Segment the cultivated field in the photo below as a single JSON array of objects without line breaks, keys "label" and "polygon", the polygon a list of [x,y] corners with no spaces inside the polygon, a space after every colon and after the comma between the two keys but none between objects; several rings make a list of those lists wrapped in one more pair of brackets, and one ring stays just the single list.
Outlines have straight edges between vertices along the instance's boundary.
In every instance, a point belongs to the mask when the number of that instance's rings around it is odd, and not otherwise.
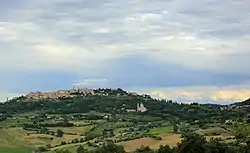
[{"label": "cultivated field", "polygon": [[[74,118],[75,114],[61,115],[50,114],[39,116],[34,113],[23,114],[19,116],[17,115],[7,119],[1,123],[0,134],[0,153],[30,153],[40,147],[46,147],[49,151],[45,153],[55,153],[56,150],[69,150],[73,153],[75,153],[78,146],[81,145],[89,149],[97,147],[107,140],[111,140],[118,144],[124,146],[125,150],[129,152],[133,151],[142,146],[148,146],[155,149],[162,145],[176,146],[181,140],[181,134],[173,131],[173,124],[166,121],[161,121],[156,117],[144,115],[128,114],[113,117],[113,120],[107,120],[106,118],[88,119],[83,118],[77,114],[77,118]],[[232,133],[222,128],[207,125],[207,128],[199,128],[196,124],[188,127],[209,139],[213,137],[221,138],[222,141],[229,141],[228,137],[232,136]],[[58,128],[64,133],[60,136],[58,136]],[[33,126],[35,122],[39,122],[40,126]],[[28,124],[30,128],[24,128],[24,124]],[[97,113],[95,116],[101,116],[106,115]],[[63,124],[58,126],[57,123]],[[91,115],[93,115],[92,111]]]}]

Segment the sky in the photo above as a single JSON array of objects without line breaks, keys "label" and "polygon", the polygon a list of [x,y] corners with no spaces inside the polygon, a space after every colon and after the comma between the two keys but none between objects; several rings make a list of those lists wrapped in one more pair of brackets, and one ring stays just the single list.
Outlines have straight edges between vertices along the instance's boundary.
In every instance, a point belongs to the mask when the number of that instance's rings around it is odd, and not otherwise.
[{"label": "sky", "polygon": [[34,91],[52,91],[62,89],[69,89],[73,86],[91,88],[121,88],[126,90],[149,94],[157,98],[170,99],[180,102],[218,103],[223,104],[244,100],[250,98],[250,73],[248,63],[250,59],[250,0],[132,0],[33,0],[0,0],[0,100]]}]

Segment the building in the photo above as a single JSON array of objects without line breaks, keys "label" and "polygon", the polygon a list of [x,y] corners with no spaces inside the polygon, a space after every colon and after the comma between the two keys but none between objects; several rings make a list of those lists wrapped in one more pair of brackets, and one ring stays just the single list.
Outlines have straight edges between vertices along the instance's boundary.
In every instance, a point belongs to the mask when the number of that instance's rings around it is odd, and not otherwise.
[{"label": "building", "polygon": [[147,110],[147,109],[142,102],[141,104],[137,104],[137,112],[146,112]]},{"label": "building", "polygon": [[127,112],[136,112],[136,110],[132,109],[126,109]]}]

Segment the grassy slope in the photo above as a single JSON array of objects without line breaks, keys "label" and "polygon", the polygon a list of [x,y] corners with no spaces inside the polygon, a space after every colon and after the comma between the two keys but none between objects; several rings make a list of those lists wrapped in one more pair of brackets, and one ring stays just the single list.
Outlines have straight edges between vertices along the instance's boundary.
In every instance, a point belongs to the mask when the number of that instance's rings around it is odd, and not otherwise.
[{"label": "grassy slope", "polygon": [[32,149],[26,148],[14,148],[4,147],[0,147],[0,153],[32,153]]},{"label": "grassy slope", "polygon": [[[44,146],[47,144],[55,145],[61,143],[61,141],[70,141],[76,138],[80,139],[80,135],[66,135],[66,134],[61,138],[54,137],[49,135],[39,134],[30,134],[28,137],[27,132],[26,132],[20,128],[10,128],[6,129],[0,129],[0,148],[36,148],[40,146]],[[71,130],[77,132],[76,129],[72,128],[74,129]],[[50,140],[51,137],[55,138],[52,140]],[[70,129],[67,130],[70,131]]]},{"label": "grassy slope", "polygon": [[28,139],[26,139],[26,135],[27,135],[25,131],[20,128],[11,128],[7,129],[0,129],[0,147],[29,147],[30,145],[30,144]]}]

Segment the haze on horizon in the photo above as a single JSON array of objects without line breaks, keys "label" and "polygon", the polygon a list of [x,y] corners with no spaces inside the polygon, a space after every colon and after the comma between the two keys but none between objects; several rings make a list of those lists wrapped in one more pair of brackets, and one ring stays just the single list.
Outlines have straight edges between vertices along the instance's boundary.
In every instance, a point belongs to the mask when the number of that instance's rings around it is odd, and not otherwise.
[{"label": "haze on horizon", "polygon": [[155,97],[174,100],[182,102],[203,102],[226,103],[244,100],[250,98],[250,73],[248,63],[250,59],[250,49],[249,45],[250,37],[250,1],[246,0],[237,1],[233,0],[195,0],[191,1],[177,0],[101,0],[97,1],[89,0],[6,0],[0,2],[0,100],[32,91],[50,91],[70,88],[74,85],[89,88],[120,88],[127,90],[147,93]]}]

